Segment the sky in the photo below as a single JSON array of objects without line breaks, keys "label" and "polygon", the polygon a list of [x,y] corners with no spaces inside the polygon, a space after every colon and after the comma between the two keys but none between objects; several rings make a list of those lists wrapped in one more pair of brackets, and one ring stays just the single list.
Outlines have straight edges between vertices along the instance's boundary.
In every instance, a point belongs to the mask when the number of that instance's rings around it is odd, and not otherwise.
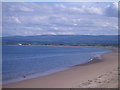
[{"label": "sky", "polygon": [[116,2],[2,2],[2,32],[3,36],[21,36],[40,35],[117,35],[118,33],[118,3]]}]

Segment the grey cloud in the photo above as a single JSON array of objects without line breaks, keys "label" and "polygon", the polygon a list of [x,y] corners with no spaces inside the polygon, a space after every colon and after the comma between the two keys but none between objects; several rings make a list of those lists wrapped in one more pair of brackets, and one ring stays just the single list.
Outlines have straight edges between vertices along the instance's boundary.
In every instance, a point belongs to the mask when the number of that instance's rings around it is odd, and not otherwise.
[{"label": "grey cloud", "polygon": [[[11,3],[5,3],[3,7],[4,14],[3,15],[3,35],[35,35],[40,34],[38,35],[45,34],[97,34],[101,33],[106,34],[106,31],[107,31],[108,34],[114,34],[116,33],[117,19],[118,18],[114,16],[116,15],[110,15],[108,11],[113,10],[115,11],[116,9],[117,8],[113,7],[113,4],[110,4],[111,6],[105,7],[110,3],[106,4],[99,4],[99,5],[94,3],[94,4],[89,5],[89,3],[86,4],[84,3],[77,4],[77,6],[64,3],[50,4],[46,3],[15,3],[9,4]],[[110,30],[106,30],[107,29],[108,29]]]},{"label": "grey cloud", "polygon": [[118,3],[113,3],[110,5],[108,5],[105,11],[105,15],[107,16],[114,17],[118,17]]}]

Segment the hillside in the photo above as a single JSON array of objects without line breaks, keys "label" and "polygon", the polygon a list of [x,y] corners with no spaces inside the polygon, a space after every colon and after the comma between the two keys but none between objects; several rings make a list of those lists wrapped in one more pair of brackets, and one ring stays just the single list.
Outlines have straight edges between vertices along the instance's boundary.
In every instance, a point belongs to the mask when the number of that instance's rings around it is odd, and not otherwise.
[{"label": "hillside", "polygon": [[2,38],[3,44],[4,45],[16,45],[20,43],[24,45],[32,44],[33,45],[103,45],[105,46],[109,45],[116,46],[118,45],[118,36],[116,35],[101,35],[97,36],[87,35],[39,35],[37,36],[18,36],[4,37]]}]

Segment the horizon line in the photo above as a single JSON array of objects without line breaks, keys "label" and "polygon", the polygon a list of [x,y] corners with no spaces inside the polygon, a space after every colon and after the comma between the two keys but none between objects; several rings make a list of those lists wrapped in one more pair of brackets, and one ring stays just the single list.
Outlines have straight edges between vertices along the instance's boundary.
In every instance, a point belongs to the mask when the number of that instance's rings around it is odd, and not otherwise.
[{"label": "horizon line", "polygon": [[[44,35],[31,35],[23,36],[19,35],[9,36],[1,36],[4,37],[18,37],[16,36],[21,37],[34,36],[81,36],[77,34],[77,35],[72,34],[74,35],[68,35],[70,34],[66,35],[68,34],[64,35],[60,34],[62,35],[50,35],[46,34]],[[83,36],[120,36],[118,35],[80,35]]]}]

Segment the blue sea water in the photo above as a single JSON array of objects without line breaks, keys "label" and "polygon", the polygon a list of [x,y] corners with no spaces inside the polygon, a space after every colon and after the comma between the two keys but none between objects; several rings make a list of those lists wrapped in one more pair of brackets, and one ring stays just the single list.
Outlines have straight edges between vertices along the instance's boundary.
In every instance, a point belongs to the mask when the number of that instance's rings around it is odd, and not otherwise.
[{"label": "blue sea water", "polygon": [[15,82],[23,80],[37,77],[50,74],[61,70],[64,70],[76,65],[85,63],[89,61],[89,60],[95,56],[98,56],[104,53],[111,52],[111,50],[100,48],[95,48],[71,47],[65,47],[41,46],[3,46],[2,50],[2,57],[3,61],[2,62],[2,66],[3,84],[6,84]]}]

